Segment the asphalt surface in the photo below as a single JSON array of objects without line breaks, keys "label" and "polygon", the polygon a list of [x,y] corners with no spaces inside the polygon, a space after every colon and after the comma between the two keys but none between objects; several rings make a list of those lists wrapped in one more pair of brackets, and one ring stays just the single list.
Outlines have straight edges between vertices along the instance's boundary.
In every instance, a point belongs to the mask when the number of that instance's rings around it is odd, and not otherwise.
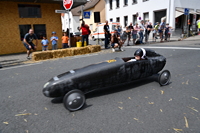
[{"label": "asphalt surface", "polygon": [[[200,87],[199,83],[200,79],[200,40],[186,40],[186,41],[166,43],[158,43],[154,45],[145,45],[125,47],[125,51],[112,53],[111,50],[104,50],[99,53],[58,59],[11,67],[0,69],[0,133],[174,133],[178,132],[189,133],[200,133]],[[167,58],[167,64],[163,70],[169,70],[171,73],[171,84],[162,87],[156,82],[157,76],[152,77],[127,84],[116,86],[92,93],[86,95],[86,104],[81,110],[74,112],[70,112],[66,110],[60,100],[56,99],[58,103],[52,103],[52,99],[45,97],[42,93],[43,85],[51,78],[57,75],[76,68],[80,68],[87,65],[103,61],[117,57],[126,57],[132,55],[138,47],[148,47],[163,55]]]}]

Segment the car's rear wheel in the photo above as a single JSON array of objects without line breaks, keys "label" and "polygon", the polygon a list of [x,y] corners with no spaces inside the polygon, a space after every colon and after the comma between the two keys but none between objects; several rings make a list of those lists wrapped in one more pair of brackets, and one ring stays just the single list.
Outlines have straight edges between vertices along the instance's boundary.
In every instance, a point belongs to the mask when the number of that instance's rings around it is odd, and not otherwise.
[{"label": "car's rear wheel", "polygon": [[73,91],[69,91],[64,97],[63,101],[65,108],[69,110],[70,111],[75,111],[81,109],[85,103],[85,96],[82,91],[78,90],[71,90]]},{"label": "car's rear wheel", "polygon": [[164,86],[169,84],[170,83],[171,75],[169,71],[167,70],[165,70],[159,74],[158,81],[161,86]]}]

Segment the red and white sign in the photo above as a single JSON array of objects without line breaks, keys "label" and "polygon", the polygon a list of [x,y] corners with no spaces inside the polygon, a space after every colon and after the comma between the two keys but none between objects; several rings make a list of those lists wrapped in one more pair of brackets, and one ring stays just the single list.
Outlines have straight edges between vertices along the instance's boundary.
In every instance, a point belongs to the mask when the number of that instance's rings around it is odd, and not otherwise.
[{"label": "red and white sign", "polygon": [[66,10],[70,10],[73,4],[73,0],[63,0],[63,6]]}]

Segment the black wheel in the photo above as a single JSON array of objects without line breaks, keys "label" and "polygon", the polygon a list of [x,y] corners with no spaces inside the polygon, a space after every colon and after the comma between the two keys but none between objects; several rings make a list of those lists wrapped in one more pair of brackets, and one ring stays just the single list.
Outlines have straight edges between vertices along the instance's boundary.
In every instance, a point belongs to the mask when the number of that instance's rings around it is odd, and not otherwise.
[{"label": "black wheel", "polygon": [[83,106],[85,103],[85,96],[82,91],[78,90],[71,90],[73,91],[69,91],[64,97],[63,101],[65,108],[69,110],[70,111],[74,111],[78,110],[83,107]]},{"label": "black wheel", "polygon": [[169,71],[167,70],[165,70],[159,74],[158,81],[161,86],[164,86],[169,84],[171,77],[171,75]]}]

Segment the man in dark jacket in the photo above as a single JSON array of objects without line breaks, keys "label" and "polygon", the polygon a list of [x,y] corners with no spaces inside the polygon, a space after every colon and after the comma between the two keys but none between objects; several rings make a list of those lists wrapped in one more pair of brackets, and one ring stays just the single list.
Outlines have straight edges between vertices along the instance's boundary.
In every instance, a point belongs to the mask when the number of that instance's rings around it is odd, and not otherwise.
[{"label": "man in dark jacket", "polygon": [[106,24],[104,26],[105,40],[105,49],[108,49],[109,48],[108,45],[110,41],[111,34],[110,33],[110,28],[108,24],[108,21],[106,21]]}]

